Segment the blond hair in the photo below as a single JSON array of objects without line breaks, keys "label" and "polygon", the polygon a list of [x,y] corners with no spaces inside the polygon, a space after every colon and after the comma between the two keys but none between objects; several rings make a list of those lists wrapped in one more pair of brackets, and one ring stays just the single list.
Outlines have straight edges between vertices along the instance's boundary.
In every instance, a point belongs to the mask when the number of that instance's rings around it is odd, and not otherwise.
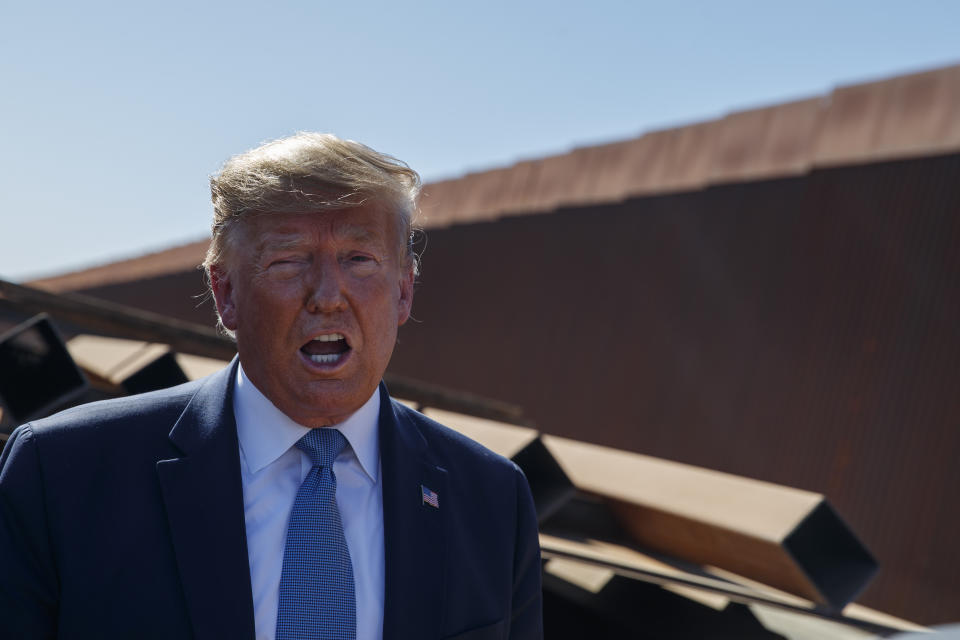
[{"label": "blond hair", "polygon": [[268,142],[254,149],[230,158],[210,180],[214,213],[211,242],[203,264],[208,280],[211,266],[225,265],[236,227],[252,215],[286,212],[307,213],[354,207],[373,202],[397,214],[401,256],[416,265],[412,242],[413,224],[421,183],[419,175],[404,162],[354,141],[341,139],[331,134],[301,132],[292,136]]}]

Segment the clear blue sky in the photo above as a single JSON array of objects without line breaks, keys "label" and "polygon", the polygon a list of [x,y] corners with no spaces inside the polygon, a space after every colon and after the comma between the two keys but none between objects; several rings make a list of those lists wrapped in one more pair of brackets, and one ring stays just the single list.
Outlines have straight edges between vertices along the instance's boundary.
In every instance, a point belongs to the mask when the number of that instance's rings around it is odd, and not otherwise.
[{"label": "clear blue sky", "polygon": [[17,280],[69,270],[205,237],[210,213],[206,179],[229,155],[298,130],[330,131],[406,159],[427,181],[567,150],[575,146],[631,137],[652,129],[717,117],[730,111],[824,93],[832,87],[960,62],[960,2],[810,1],[797,3],[754,1],[432,2],[131,2],[0,2],[0,277]]}]

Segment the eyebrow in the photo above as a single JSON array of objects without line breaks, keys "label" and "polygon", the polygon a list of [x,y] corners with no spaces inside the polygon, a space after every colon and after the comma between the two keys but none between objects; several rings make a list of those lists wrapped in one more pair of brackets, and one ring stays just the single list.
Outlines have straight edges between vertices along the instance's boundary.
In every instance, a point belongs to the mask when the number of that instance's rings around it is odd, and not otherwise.
[{"label": "eyebrow", "polygon": [[379,234],[375,233],[364,227],[360,226],[348,226],[343,230],[342,235],[349,239],[363,242],[366,241],[379,241]]},{"label": "eyebrow", "polygon": [[268,252],[273,252],[284,251],[299,248],[305,244],[305,238],[299,234],[284,234],[280,235],[269,235],[257,243],[255,255],[259,258]]}]

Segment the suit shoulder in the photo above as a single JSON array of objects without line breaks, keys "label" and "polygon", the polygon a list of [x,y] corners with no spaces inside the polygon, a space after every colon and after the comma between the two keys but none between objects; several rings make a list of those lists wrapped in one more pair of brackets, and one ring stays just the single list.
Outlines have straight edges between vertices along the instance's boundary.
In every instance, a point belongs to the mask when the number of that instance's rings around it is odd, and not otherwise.
[{"label": "suit shoulder", "polygon": [[428,417],[423,414],[392,399],[396,413],[413,422],[426,440],[431,450],[442,456],[449,458],[455,458],[458,464],[468,461],[489,467],[500,468],[505,471],[519,471],[519,467],[511,460],[489,449],[480,443],[461,433]]},{"label": "suit shoulder", "polygon": [[70,438],[73,434],[87,438],[102,435],[113,437],[118,436],[117,430],[129,431],[133,427],[153,423],[166,424],[167,431],[190,400],[196,393],[203,381],[195,381],[162,390],[118,398],[98,401],[76,406],[28,424],[37,438],[45,440],[52,438]]}]

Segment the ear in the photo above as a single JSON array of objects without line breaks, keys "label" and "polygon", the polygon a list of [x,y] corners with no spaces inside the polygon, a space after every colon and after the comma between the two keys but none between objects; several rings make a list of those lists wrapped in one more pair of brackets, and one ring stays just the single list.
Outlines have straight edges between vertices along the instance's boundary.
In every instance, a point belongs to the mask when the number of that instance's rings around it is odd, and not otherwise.
[{"label": "ear", "polygon": [[410,266],[402,272],[399,284],[398,315],[398,326],[402,325],[409,319],[412,308],[415,272],[412,259]]},{"label": "ear", "polygon": [[217,309],[223,326],[230,331],[237,331],[237,316],[235,296],[229,272],[220,265],[211,265],[209,275],[210,281]]}]

